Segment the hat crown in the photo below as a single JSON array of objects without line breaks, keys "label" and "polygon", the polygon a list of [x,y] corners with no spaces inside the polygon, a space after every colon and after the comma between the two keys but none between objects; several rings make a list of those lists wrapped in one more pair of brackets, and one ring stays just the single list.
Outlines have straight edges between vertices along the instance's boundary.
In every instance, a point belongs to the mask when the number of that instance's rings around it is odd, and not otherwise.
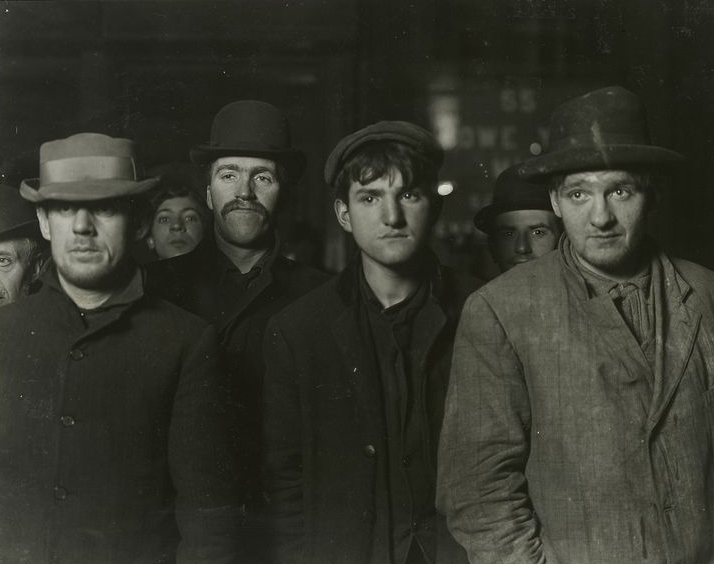
[{"label": "hat crown", "polygon": [[103,134],[93,133],[79,133],[66,138],[43,143],[40,148],[40,164],[56,160],[83,157],[111,157],[135,159],[136,155],[134,142],[128,139],[111,137]]},{"label": "hat crown", "polygon": [[513,166],[502,173],[497,177],[493,193],[492,204],[508,204],[514,206],[523,205],[523,209],[531,209],[532,205],[536,203],[541,203],[550,207],[550,198],[547,190],[540,185],[525,180],[519,177],[516,171],[517,167]]},{"label": "hat crown", "polygon": [[619,86],[613,86],[594,91],[565,102],[553,112],[550,127],[551,134],[550,151],[582,147],[600,147],[607,145],[629,144],[634,145],[650,145],[650,139],[648,131],[644,106],[635,94]]},{"label": "hat crown", "polygon": [[218,148],[234,148],[239,151],[241,147],[253,151],[276,151],[289,149],[291,145],[291,135],[289,123],[282,111],[269,103],[253,100],[241,100],[225,105],[216,115],[212,124],[210,139],[210,146]]}]

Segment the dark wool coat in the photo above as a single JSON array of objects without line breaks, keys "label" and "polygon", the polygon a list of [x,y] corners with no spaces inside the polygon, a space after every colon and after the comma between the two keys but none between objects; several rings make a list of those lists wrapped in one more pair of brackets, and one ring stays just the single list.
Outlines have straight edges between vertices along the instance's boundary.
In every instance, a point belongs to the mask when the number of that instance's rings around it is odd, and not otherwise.
[{"label": "dark wool coat", "polygon": [[[266,333],[265,349],[266,367],[264,428],[266,457],[265,486],[270,500],[268,506],[274,534],[270,541],[273,562],[368,564],[374,537],[389,538],[389,531],[374,531],[378,512],[387,507],[385,478],[378,475],[378,458],[386,455],[386,427],[381,382],[370,351],[362,345],[357,318],[358,291],[355,272],[351,268],[291,305],[273,318]],[[464,300],[477,285],[475,280],[457,275],[445,268],[439,268],[434,277],[431,294],[420,314],[428,317],[431,331],[418,339],[426,343],[417,366],[422,378],[425,402],[422,408],[431,428],[427,431],[432,440],[428,448],[435,469],[436,444],[441,424],[456,323]],[[386,563],[391,559],[386,545],[376,558]]]},{"label": "dark wool coat", "polygon": [[147,265],[147,293],[159,296],[201,317],[214,325],[218,332],[220,345],[230,377],[233,389],[241,408],[241,422],[236,440],[241,450],[242,476],[246,490],[246,499],[256,504],[262,497],[259,478],[261,453],[262,393],[264,365],[262,354],[262,344],[265,328],[269,318],[290,303],[327,280],[329,276],[320,271],[288,259],[276,252],[261,274],[244,293],[237,295],[235,287],[226,276],[225,265],[227,260],[210,240],[205,241],[192,252],[172,259]]},{"label": "dark wool coat", "polygon": [[230,443],[225,430],[232,415],[226,401],[224,374],[219,368],[216,332],[201,319],[161,300],[143,296],[127,307],[109,308],[105,319],[87,330],[75,305],[60,288],[55,278],[34,295],[0,310],[0,551],[0,562],[36,564],[167,564],[175,562],[179,536],[178,563],[226,563],[234,561],[237,497]]},{"label": "dark wool coat", "polygon": [[[660,316],[663,338],[662,378],[654,378],[641,348],[608,294],[590,297],[582,275],[565,261],[562,249],[506,273],[474,294],[465,305],[454,347],[454,361],[441,441],[437,499],[457,540],[466,548],[472,563],[492,564],[560,563],[565,564],[706,564],[714,562],[714,273],[688,262],[659,255],[667,314]],[[642,393],[643,383],[654,380],[651,393]]]}]

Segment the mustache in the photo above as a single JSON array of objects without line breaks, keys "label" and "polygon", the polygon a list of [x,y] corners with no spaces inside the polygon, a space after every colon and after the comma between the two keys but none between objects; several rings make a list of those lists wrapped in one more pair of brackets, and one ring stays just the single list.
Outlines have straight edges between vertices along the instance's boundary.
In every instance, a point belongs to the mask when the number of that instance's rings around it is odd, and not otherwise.
[{"label": "mustache", "polygon": [[238,210],[248,211],[252,211],[260,214],[264,217],[268,217],[269,214],[267,210],[261,203],[237,199],[233,199],[224,205],[220,212],[222,217],[225,218],[230,212]]}]

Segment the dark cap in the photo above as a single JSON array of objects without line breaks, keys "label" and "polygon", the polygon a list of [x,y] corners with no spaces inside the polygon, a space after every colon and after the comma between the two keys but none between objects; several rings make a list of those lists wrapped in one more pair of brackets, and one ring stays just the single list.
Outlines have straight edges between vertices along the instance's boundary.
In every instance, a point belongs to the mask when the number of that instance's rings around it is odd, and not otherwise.
[{"label": "dark cap", "polygon": [[438,168],[443,164],[444,155],[443,150],[434,136],[426,130],[412,123],[404,121],[382,121],[359,130],[341,139],[327,158],[324,171],[324,177],[327,184],[333,186],[336,179],[345,163],[360,147],[370,142],[389,141],[404,144],[421,153]]},{"label": "dark cap", "polygon": [[479,211],[474,218],[474,224],[479,230],[488,233],[493,219],[503,213],[519,210],[544,210],[553,212],[548,191],[544,184],[529,182],[518,177],[517,170],[520,165],[515,165],[505,170],[497,177],[494,190],[492,203]]}]

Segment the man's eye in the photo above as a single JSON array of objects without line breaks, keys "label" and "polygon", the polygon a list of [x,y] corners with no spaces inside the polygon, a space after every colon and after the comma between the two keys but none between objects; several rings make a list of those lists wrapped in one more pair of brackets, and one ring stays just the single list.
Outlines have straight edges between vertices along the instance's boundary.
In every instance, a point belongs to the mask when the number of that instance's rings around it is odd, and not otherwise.
[{"label": "man's eye", "polygon": [[158,222],[156,223],[162,224],[169,223],[169,219],[168,216],[162,215],[164,216],[159,216],[156,221]]},{"label": "man's eye", "polygon": [[500,236],[504,239],[510,239],[513,237],[514,233],[514,232],[509,230],[499,231]]},{"label": "man's eye", "polygon": [[578,191],[574,191],[570,193],[569,196],[571,199],[576,200],[582,199],[583,195],[582,192]]},{"label": "man's eye", "polygon": [[532,231],[532,235],[537,238],[542,237],[546,234],[546,231],[542,229],[536,229]]},{"label": "man's eye", "polygon": [[361,202],[368,203],[373,203],[375,200],[376,199],[372,196],[362,196],[360,199]]},{"label": "man's eye", "polygon": [[256,175],[255,180],[263,184],[272,184],[273,180],[272,176],[265,174],[258,174],[260,175]]},{"label": "man's eye", "polygon": [[14,263],[13,262],[10,258],[6,257],[0,257],[0,268],[5,268],[12,265]]},{"label": "man's eye", "polygon": [[612,191],[612,195],[614,198],[622,200],[626,199],[630,196],[631,192],[630,188],[626,186],[621,186]]},{"label": "man's eye", "polygon": [[116,208],[113,206],[99,206],[94,209],[94,215],[101,217],[110,217],[114,216],[116,212]]},{"label": "man's eye", "polygon": [[232,181],[236,179],[237,175],[233,172],[225,172],[220,175],[221,180],[228,181]]},{"label": "man's eye", "polygon": [[411,192],[407,192],[403,193],[402,198],[406,200],[414,201],[418,200],[420,195],[418,191],[409,191]]},{"label": "man's eye", "polygon": [[191,222],[195,222],[199,221],[199,216],[193,213],[189,213],[184,215],[184,221]]}]

